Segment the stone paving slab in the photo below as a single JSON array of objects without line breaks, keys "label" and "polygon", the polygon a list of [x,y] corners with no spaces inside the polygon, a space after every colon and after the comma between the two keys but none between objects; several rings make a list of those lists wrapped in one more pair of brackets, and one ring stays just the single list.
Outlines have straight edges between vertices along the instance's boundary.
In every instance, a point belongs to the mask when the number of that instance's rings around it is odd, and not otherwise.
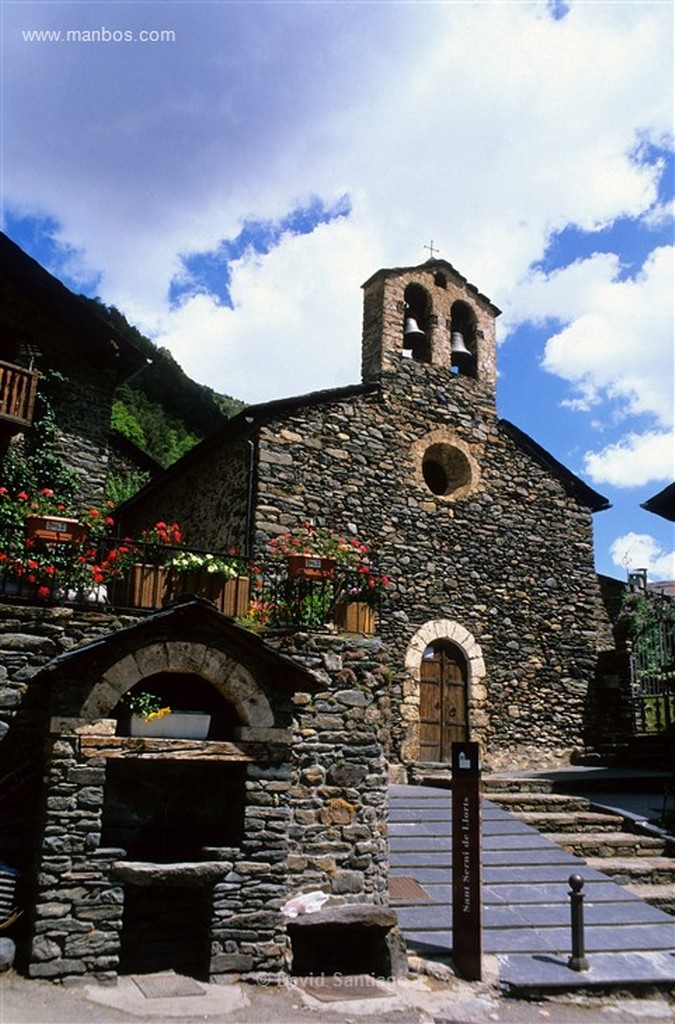
[{"label": "stone paving slab", "polygon": [[[483,912],[484,928],[526,927],[532,929],[557,927],[564,929],[565,941],[569,944],[570,930],[570,910],[564,903],[542,904],[488,903],[484,901]],[[590,903],[585,906],[586,940],[587,947],[591,949],[591,939],[606,927],[633,927],[636,938],[640,935],[640,926],[662,923],[663,912],[637,899],[628,903]],[[428,903],[397,907],[397,914],[400,926],[404,928],[432,928],[442,921],[449,923],[451,919],[451,906],[449,900],[446,904]],[[672,948],[673,936],[667,934],[666,929],[660,929],[656,936],[649,932],[653,941],[659,941],[657,948]]]},{"label": "stone paving slab", "polygon": [[[556,865],[569,868],[568,876],[579,866],[580,859],[558,847],[552,849],[533,846],[526,850],[519,849],[517,859],[513,851],[483,850],[483,863],[485,867],[514,866],[526,867],[528,865]],[[404,868],[411,865],[445,867],[449,872],[451,864],[451,849],[440,850],[426,850],[419,852],[412,850],[405,851],[391,850],[390,863],[392,868]]]},{"label": "stone paving slab", "polygon": [[[408,838],[412,835],[441,838],[447,838],[448,834],[445,822],[442,818],[437,821],[401,822],[389,822],[388,830],[390,838],[398,840]],[[531,826],[517,819],[500,818],[493,820],[490,824],[490,836],[501,835],[526,836]]]},{"label": "stone paving slab", "polygon": [[[635,983],[675,982],[675,919],[619,886],[616,882],[503,809],[483,799],[483,952],[498,955],[502,983],[533,989],[550,986],[569,990],[594,984],[628,983],[630,971],[635,975]],[[451,869],[451,791],[425,787],[391,787],[391,874],[414,878],[433,899],[416,902],[412,900],[392,903],[410,950],[430,959],[448,957],[452,950]],[[592,978],[585,972],[573,972],[567,965],[571,945],[569,875],[581,874],[585,882],[586,952],[593,966]]]},{"label": "stone paving slab", "polygon": [[[483,900],[485,905],[507,902],[529,904],[555,903],[560,900],[560,883],[557,879],[554,883],[528,884],[510,884],[506,892],[504,886],[493,886],[483,883]],[[597,882],[587,882],[584,889],[588,907],[606,902],[613,903],[634,903],[651,908],[649,904],[645,904],[639,896],[612,883],[610,879],[603,879]],[[422,887],[434,903],[445,904],[451,902],[451,884],[444,881],[439,883],[425,881]],[[404,901],[399,901],[397,905],[401,906]]]},{"label": "stone paving slab", "polygon": [[[503,887],[494,887],[484,883],[483,894],[485,902],[501,901],[507,898],[518,903],[531,903],[554,902],[560,898],[560,884],[557,880],[552,883],[543,882],[539,884],[523,884],[515,883],[509,884],[507,893],[503,892]],[[641,902],[637,895],[612,883],[610,879],[604,878],[597,881],[586,881],[584,890],[588,904],[606,902],[618,903]],[[425,884],[425,890],[432,892],[434,887]]]},{"label": "stone paving slab", "polygon": [[[517,851],[532,849],[541,849],[541,835],[530,828],[530,832],[516,835],[487,833],[483,838],[483,848],[485,853],[495,850],[499,852],[509,850]],[[420,830],[418,834],[407,837],[392,836],[390,840],[390,849],[392,853],[415,851],[442,851],[451,852],[451,839],[448,835],[444,837],[424,835]]]},{"label": "stone paving slab", "polygon": [[[590,969],[586,972],[579,972],[575,987],[592,989],[632,985],[675,984],[675,962],[672,954],[656,953],[607,953],[595,955],[590,962]],[[508,954],[498,956],[500,979],[515,995],[539,990],[543,992],[567,991],[570,987],[569,978],[570,971],[566,958],[541,955]]]},{"label": "stone paving slab", "polygon": [[[484,953],[497,954],[516,951],[534,954],[545,950],[569,957],[571,951],[570,932],[569,927],[523,927],[522,921],[520,926],[514,923],[492,927],[484,926],[483,939]],[[586,928],[586,955],[592,960],[599,954],[611,952],[661,952],[667,955],[672,953],[672,942],[666,935],[655,936],[653,927],[648,926],[612,927],[603,928]],[[439,929],[419,927],[409,927],[401,920],[401,926],[407,941],[415,945],[422,943],[438,946],[447,956],[452,950],[452,928]],[[569,980],[573,987],[577,979],[574,975]],[[673,965],[673,981],[675,984],[675,959]]]}]

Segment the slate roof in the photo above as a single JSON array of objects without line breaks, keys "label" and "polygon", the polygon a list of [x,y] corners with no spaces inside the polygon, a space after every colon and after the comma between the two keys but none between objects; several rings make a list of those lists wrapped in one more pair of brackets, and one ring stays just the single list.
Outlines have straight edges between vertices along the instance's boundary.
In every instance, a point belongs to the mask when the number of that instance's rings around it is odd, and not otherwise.
[{"label": "slate roof", "polygon": [[664,488],[664,489],[641,504],[644,509],[670,521],[675,521],[675,481]]},{"label": "slate roof", "polygon": [[48,309],[54,315],[73,326],[86,339],[89,352],[92,345],[96,347],[93,351],[107,362],[114,361],[116,367],[118,380],[122,381],[146,364],[146,355],[127,338],[122,335],[106,320],[31,257],[6,235],[0,231],[0,276],[9,281],[29,298],[42,310]]},{"label": "slate roof", "polygon": [[321,685],[315,675],[294,659],[273,649],[256,634],[235,624],[234,620],[221,614],[210,601],[187,595],[167,607],[145,617],[141,620],[74,649],[60,654],[35,674],[34,681],[41,678],[53,685],[61,681],[69,684],[78,680],[90,680],[93,676],[102,674],[124,655],[132,654],[148,644],[169,640],[182,640],[209,645],[226,644],[243,664],[267,666],[275,686],[281,689],[318,689]]}]

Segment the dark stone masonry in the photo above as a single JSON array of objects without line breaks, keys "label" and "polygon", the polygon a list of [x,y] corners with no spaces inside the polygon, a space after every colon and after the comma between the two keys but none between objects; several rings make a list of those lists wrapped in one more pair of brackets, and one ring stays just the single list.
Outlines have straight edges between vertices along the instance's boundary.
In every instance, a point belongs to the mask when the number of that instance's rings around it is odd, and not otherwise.
[{"label": "dark stone masonry", "polygon": [[[25,750],[46,749],[38,774],[46,778],[11,826],[15,839],[12,857],[33,887],[31,920],[25,922],[21,957],[30,976],[63,980],[89,974],[112,981],[118,970],[138,973],[167,966],[207,980],[227,973],[280,972],[290,968],[291,950],[281,906],[295,894],[319,889],[331,895],[335,904],[386,903],[387,696],[380,641],[334,636],[293,636],[292,659],[230,623],[204,602],[189,602],[109,633],[113,617],[101,616],[87,643],[49,661],[79,631],[77,615],[46,611],[40,624],[45,669],[32,674],[26,667],[38,645],[34,626],[21,614],[23,632],[5,640],[10,651],[22,642],[6,690],[15,692],[14,728],[23,730]],[[198,677],[209,681],[236,709],[240,724],[213,741],[149,741],[128,736],[120,700],[131,685],[166,672],[179,673],[188,695]],[[45,822],[36,849],[30,835],[38,818]],[[187,951],[182,940],[187,928],[194,937]],[[3,835],[3,849],[11,847],[10,835]]]},{"label": "dark stone masonry", "polygon": [[[495,308],[443,261],[431,261],[419,268],[380,272],[365,285],[363,384],[248,408],[218,434],[202,443],[126,508],[127,525],[138,529],[160,515],[181,520],[190,544],[262,554],[269,539],[310,519],[359,538],[373,549],[376,562],[392,581],[380,611],[378,628],[392,669],[389,691],[392,710],[389,755],[394,765],[448,760],[447,726],[425,720],[422,669],[425,658],[440,654],[455,665],[465,690],[453,737],[480,741],[487,765],[517,767],[546,758],[562,762],[589,740],[588,694],[602,652],[612,648],[612,636],[593,561],[592,513],[606,507],[606,501],[512,424],[498,417],[495,402]],[[403,308],[422,296],[431,349],[422,358],[402,348]],[[467,373],[453,367],[450,340],[456,315],[474,354]]]}]

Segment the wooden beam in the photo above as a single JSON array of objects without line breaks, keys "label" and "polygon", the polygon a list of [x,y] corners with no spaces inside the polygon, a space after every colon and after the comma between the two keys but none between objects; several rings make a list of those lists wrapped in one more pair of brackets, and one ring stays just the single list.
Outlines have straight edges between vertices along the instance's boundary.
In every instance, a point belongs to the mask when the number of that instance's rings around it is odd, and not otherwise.
[{"label": "wooden beam", "polygon": [[256,742],[203,741],[195,740],[133,737],[81,737],[80,746],[82,757],[116,759],[122,758],[182,760],[207,760],[212,761],[280,763],[290,759],[289,747],[283,744]]}]

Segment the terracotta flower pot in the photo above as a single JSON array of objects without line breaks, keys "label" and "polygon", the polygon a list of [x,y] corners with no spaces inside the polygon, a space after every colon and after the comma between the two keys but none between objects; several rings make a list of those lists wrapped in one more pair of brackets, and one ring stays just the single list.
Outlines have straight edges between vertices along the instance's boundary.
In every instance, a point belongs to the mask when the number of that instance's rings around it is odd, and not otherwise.
[{"label": "terracotta flower pot", "polygon": [[76,519],[67,517],[32,515],[25,518],[27,538],[52,543],[82,543],[86,540],[88,533],[87,529]]},{"label": "terracotta flower pot", "polygon": [[322,556],[298,555],[289,555],[287,558],[288,572],[291,577],[314,578],[331,578],[335,573],[336,559]]}]

